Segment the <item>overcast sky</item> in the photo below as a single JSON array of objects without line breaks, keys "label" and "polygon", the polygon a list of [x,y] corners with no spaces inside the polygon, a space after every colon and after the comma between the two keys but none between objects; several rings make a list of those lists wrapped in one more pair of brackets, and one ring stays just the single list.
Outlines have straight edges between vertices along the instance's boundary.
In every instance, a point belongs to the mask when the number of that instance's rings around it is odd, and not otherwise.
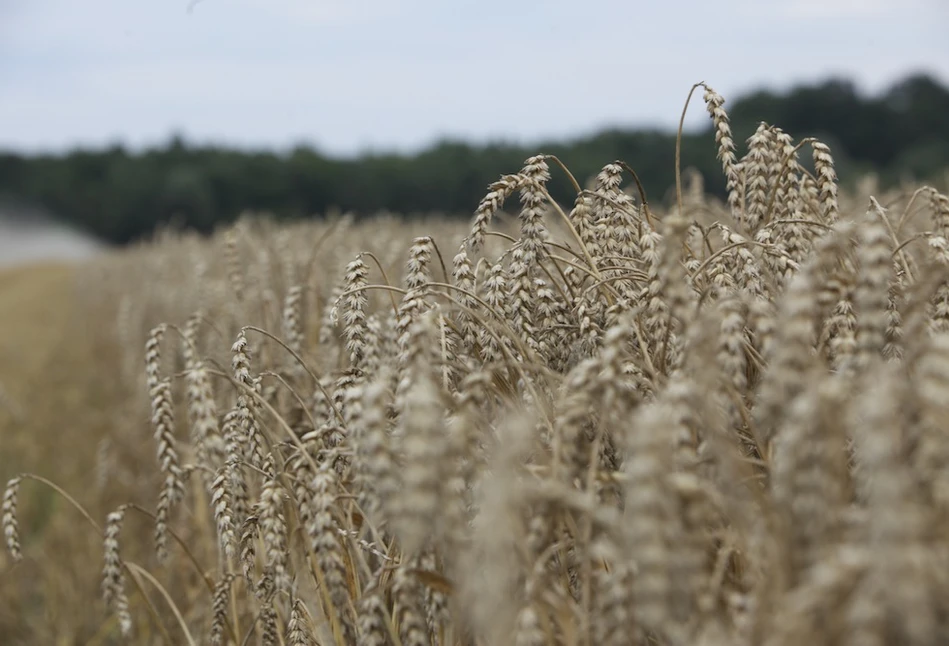
[{"label": "overcast sky", "polygon": [[[579,0],[204,0],[189,8],[189,0],[0,0],[0,149],[47,150],[120,142],[134,146],[162,143],[175,131],[192,141],[275,148],[306,142],[332,154],[351,154],[364,150],[414,150],[445,136],[475,141],[504,139],[527,142],[587,133],[608,125],[674,126],[691,84],[704,79],[728,99],[760,86],[779,88],[845,74],[867,92],[879,91],[908,72],[927,71],[949,84],[949,0],[673,0],[667,1]],[[699,102],[694,104],[692,124],[705,119]]]}]

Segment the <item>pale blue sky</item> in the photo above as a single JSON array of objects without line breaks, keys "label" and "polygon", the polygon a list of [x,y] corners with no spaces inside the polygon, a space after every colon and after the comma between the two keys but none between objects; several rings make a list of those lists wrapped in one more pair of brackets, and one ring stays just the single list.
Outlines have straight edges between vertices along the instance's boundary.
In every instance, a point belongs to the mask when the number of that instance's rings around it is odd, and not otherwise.
[{"label": "pale blue sky", "polygon": [[[606,125],[674,126],[691,83],[704,79],[728,99],[756,86],[780,87],[845,74],[867,91],[878,91],[910,71],[928,71],[949,84],[949,0],[792,0],[542,1],[456,0],[203,0],[189,11],[189,0],[0,0],[0,149],[47,150],[120,141],[135,146],[163,143],[174,130],[194,141],[274,148],[306,142],[335,155],[365,150],[413,150],[446,136],[469,140],[502,139],[526,141],[588,133]],[[690,123],[701,123],[705,116],[697,102]]]}]

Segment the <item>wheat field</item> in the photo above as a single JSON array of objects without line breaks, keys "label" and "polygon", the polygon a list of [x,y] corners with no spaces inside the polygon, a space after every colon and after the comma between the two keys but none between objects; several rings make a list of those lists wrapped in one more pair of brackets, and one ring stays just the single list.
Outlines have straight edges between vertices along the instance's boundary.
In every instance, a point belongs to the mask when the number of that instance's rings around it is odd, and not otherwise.
[{"label": "wheat field", "polygon": [[949,643],[949,196],[928,185],[881,190],[871,177],[847,191],[839,190],[830,147],[763,123],[743,147],[734,141],[722,97],[701,86],[729,195],[723,202],[705,194],[700,176],[686,169],[667,203],[654,202],[623,162],[611,162],[577,189],[573,205],[556,204],[545,187],[552,173],[570,173],[561,159],[539,154],[493,183],[468,224],[440,218],[338,217],[287,225],[250,215],[210,238],[176,232],[81,265],[49,292],[59,327],[32,342],[44,355],[5,410],[2,522],[7,552],[0,560],[0,634],[5,644],[517,645],[933,645]]}]

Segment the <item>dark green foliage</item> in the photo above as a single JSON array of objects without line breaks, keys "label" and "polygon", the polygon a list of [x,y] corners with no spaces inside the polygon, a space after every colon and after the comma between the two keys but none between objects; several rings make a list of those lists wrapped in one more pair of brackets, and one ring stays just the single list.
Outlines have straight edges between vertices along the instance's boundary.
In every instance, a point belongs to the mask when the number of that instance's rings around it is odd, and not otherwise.
[{"label": "dark green foliage", "polygon": [[[581,182],[595,174],[605,160],[622,159],[636,169],[653,202],[665,199],[674,181],[674,132],[610,130],[588,137],[565,142],[541,142],[527,147],[502,144],[471,145],[447,140],[415,155],[366,155],[354,160],[331,159],[303,146],[287,153],[245,152],[216,147],[192,147],[176,136],[165,147],[132,154],[120,146],[99,150],[77,150],[61,156],[0,153],[0,199],[41,206],[107,241],[122,243],[150,234],[157,226],[185,226],[206,232],[237,217],[245,209],[271,212],[278,217],[302,217],[336,208],[369,214],[383,209],[405,213],[438,212],[468,216],[497,176],[517,170],[525,158],[540,151],[560,156]],[[926,181],[949,167],[949,90],[930,77],[914,76],[903,80],[880,97],[862,97],[849,82],[834,80],[816,86],[798,87],[783,95],[760,91],[727,105],[737,140],[742,143],[761,121],[779,125],[797,139],[814,134],[831,145],[843,184],[860,173],[874,169],[886,183],[909,177]],[[712,134],[708,130],[685,135],[682,165],[698,168],[706,178],[708,191],[722,195],[724,188]],[[573,192],[562,173],[555,173],[550,188],[555,198],[572,202]]]}]

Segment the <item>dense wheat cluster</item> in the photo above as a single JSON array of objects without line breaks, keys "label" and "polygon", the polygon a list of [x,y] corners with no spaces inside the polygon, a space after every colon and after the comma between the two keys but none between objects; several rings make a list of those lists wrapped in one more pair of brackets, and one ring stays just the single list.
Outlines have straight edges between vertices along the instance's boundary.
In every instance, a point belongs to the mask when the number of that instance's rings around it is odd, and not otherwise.
[{"label": "dense wheat cluster", "polygon": [[[740,154],[720,95],[704,89],[729,195],[724,203],[704,195],[700,177],[688,172],[668,206],[653,206],[625,165],[611,162],[564,208],[544,188],[552,173],[568,172],[556,158],[538,154],[491,186],[467,229],[447,221],[339,218],[288,227],[248,218],[208,241],[181,234],[103,260],[86,271],[87,289],[99,295],[90,308],[110,312],[111,325],[100,333],[120,353],[108,378],[125,385],[121,428],[99,446],[99,468],[88,479],[113,506],[74,531],[101,539],[101,554],[74,553],[74,559],[99,559],[102,606],[87,605],[100,620],[99,643],[453,645],[931,645],[949,643],[949,198],[930,187],[879,193],[870,181],[851,194],[839,194],[830,148],[762,123]],[[23,559],[17,495],[46,473],[11,479],[3,496],[2,528],[11,559]]]}]

